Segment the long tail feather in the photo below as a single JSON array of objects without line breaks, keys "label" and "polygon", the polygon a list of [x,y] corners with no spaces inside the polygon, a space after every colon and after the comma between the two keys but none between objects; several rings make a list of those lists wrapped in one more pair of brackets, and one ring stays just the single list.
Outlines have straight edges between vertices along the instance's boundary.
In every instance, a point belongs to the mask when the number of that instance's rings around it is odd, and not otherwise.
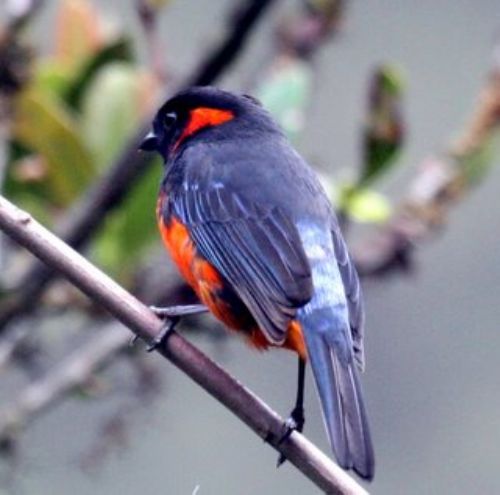
[{"label": "long tail feather", "polygon": [[[346,469],[352,469],[362,477],[369,480],[373,478],[374,472],[374,456],[370,433],[357,370],[353,358],[345,356],[345,351],[331,336],[340,333],[339,329],[331,328],[326,331],[320,327],[325,326],[325,319],[319,315],[307,315],[302,321],[308,353],[320,401],[327,433],[333,451],[340,465]],[[333,315],[329,320],[330,326],[340,322]]]}]

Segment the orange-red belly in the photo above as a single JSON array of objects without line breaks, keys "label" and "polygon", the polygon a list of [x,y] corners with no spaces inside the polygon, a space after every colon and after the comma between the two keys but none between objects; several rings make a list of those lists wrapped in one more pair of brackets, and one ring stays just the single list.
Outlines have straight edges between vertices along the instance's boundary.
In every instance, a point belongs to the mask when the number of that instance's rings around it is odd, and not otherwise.
[{"label": "orange-red belly", "polygon": [[[198,253],[186,227],[179,221],[172,217],[166,224],[161,213],[161,198],[157,212],[159,229],[164,243],[168,251],[183,277],[196,293],[200,299],[210,310],[215,316],[231,329],[241,331],[253,346],[262,350],[266,349],[271,345],[241,301],[214,267]],[[289,323],[286,339],[282,347],[293,350],[305,359],[306,357],[305,345],[299,321],[294,320]]]}]

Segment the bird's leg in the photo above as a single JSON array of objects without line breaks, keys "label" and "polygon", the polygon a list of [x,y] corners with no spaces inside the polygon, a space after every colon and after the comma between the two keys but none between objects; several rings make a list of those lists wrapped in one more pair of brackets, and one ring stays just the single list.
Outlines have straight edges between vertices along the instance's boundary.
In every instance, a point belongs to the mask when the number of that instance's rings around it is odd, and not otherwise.
[{"label": "bird's leg", "polygon": [[[209,311],[207,307],[201,304],[194,304],[192,305],[184,305],[164,307],[150,306],[149,308],[158,316],[166,320],[164,325],[147,349],[148,352],[155,350],[162,345],[170,332],[174,329],[176,325],[183,316],[198,314]],[[132,339],[131,344],[135,343],[137,336]]]},{"label": "bird's leg", "polygon": [[[305,421],[304,412],[304,402],[305,368],[306,365],[305,360],[299,357],[298,364],[298,378],[296,402],[294,408],[285,422],[285,431],[277,444],[280,444],[287,439],[294,430],[302,433]],[[277,462],[277,467],[281,466],[286,461],[286,457],[281,453]]]}]

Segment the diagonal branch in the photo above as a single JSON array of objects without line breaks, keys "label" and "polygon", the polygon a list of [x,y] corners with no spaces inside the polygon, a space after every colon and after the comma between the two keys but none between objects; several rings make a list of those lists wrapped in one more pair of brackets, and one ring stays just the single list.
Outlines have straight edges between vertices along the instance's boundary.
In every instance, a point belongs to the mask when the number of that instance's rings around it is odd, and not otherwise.
[{"label": "diagonal branch", "polygon": [[92,375],[95,370],[105,364],[106,360],[110,360],[114,354],[126,347],[130,339],[121,325],[110,323],[101,328],[100,332],[87,342],[70,353],[64,359],[45,374],[39,377],[18,393],[14,399],[1,407],[0,414],[0,444],[12,439],[13,434],[17,432],[33,418],[35,414],[47,408],[66,393],[85,383]]},{"label": "diagonal branch", "polygon": [[220,74],[223,70],[235,60],[257,20],[261,17],[267,8],[271,5],[273,0],[250,0],[246,6],[235,11],[231,17],[232,25],[230,34],[223,44],[207,58],[200,68],[187,83],[187,86],[202,86],[211,84]]},{"label": "diagonal branch", "polygon": [[[184,372],[237,416],[259,436],[281,453],[305,475],[325,492],[333,494],[366,494],[365,490],[300,433],[294,431],[286,441],[279,442],[285,427],[283,419],[251,392],[177,333],[173,332],[159,352]],[[28,214],[0,196],[0,228],[52,268],[59,271],[81,290],[106,309],[141,338],[149,342],[161,331],[162,323],[147,307],[58,238],[43,227]]]}]

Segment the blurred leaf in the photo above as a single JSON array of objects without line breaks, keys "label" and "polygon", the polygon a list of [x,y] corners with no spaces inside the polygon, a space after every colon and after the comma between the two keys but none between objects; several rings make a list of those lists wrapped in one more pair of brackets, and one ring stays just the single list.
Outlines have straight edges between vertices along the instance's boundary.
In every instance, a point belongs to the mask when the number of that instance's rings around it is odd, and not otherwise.
[{"label": "blurred leaf", "polygon": [[[82,134],[93,152],[97,166],[102,169],[108,166],[122,149],[124,143],[135,130],[144,116],[144,112],[150,109],[156,95],[156,87],[150,76],[125,63],[116,62],[103,67],[92,81],[82,101]],[[93,247],[94,260],[125,284],[129,281],[135,269],[137,261],[153,240],[157,239],[155,215],[156,200],[159,186],[161,166],[157,166],[146,174],[129,194],[123,205],[110,216],[104,229]]]},{"label": "blurred leaf", "polygon": [[92,248],[92,255],[95,262],[123,283],[129,283],[136,267],[137,262],[151,244],[158,239],[155,214],[157,198],[162,169],[159,158],[156,163],[133,189],[120,209],[114,212],[107,222],[106,228],[102,230]]},{"label": "blurred leaf", "polygon": [[376,72],[375,77],[377,78],[377,82],[380,86],[380,90],[397,97],[401,96],[404,91],[405,87],[404,79],[402,74],[400,70],[397,66],[390,64],[386,64],[381,66],[380,66]]},{"label": "blurred leaf", "polygon": [[27,148],[38,153],[44,157],[47,165],[47,174],[44,183],[47,188],[47,194],[54,205],[63,206],[67,205],[83,191],[94,175],[94,167],[88,151],[81,140],[78,129],[73,119],[63,106],[54,98],[35,88],[31,88],[18,96],[13,132],[14,138]]},{"label": "blurred leaf", "polygon": [[32,85],[38,89],[59,97],[65,93],[69,89],[71,82],[71,72],[66,68],[55,60],[42,59],[37,65],[34,75],[34,80]]},{"label": "blurred leaf", "polygon": [[112,41],[96,52],[91,54],[82,64],[80,69],[75,72],[55,59],[43,59],[38,64],[34,76],[34,81],[33,85],[62,99],[71,107],[77,110],[80,108],[82,98],[96,74],[104,67],[112,62],[119,61],[130,62],[133,58],[130,40],[124,38],[120,38]]},{"label": "blurred leaf", "polygon": [[388,65],[384,65],[375,70],[370,83],[367,121],[364,129],[363,146],[363,158],[362,169],[358,183],[361,187],[371,183],[389,170],[397,161],[404,139],[404,125],[401,113],[401,100],[404,88],[404,84],[401,75],[395,67]]},{"label": "blurred leaf", "polygon": [[401,150],[400,147],[400,142],[391,138],[386,138],[382,136],[377,136],[367,133],[364,138],[364,151],[365,155],[364,162],[363,173],[360,179],[360,184],[364,186],[372,183],[384,173],[388,172],[396,162]]},{"label": "blurred leaf", "polygon": [[122,148],[125,141],[136,128],[140,120],[139,101],[141,80],[139,71],[127,64],[121,63],[112,63],[103,68],[92,81],[82,103],[82,132],[84,139],[94,154],[97,167],[102,169],[108,166]]},{"label": "blurred leaf", "polygon": [[57,20],[56,33],[56,58],[62,65],[74,70],[87,59],[92,53],[96,52],[102,43],[103,36],[100,27],[100,20],[97,12],[90,1],[83,0],[62,0],[60,4]]},{"label": "blurred leaf", "polygon": [[82,68],[70,86],[65,94],[65,100],[71,107],[79,109],[83,95],[98,72],[104,67],[113,62],[119,61],[126,62],[131,62],[133,58],[132,51],[132,47],[129,39],[125,38],[119,38],[109,43],[97,52],[91,55],[85,62]]},{"label": "blurred leaf", "polygon": [[362,188],[363,189],[355,188],[351,185],[343,185],[340,190],[338,208],[344,212],[351,218],[359,222],[366,223],[379,223],[387,221],[391,213],[391,206],[386,197],[370,189]]},{"label": "blurred leaf", "polygon": [[286,58],[276,65],[268,76],[256,90],[256,96],[262,103],[264,107],[268,109],[283,128],[291,140],[297,139],[304,126],[304,113],[312,93],[313,74],[310,65],[299,59],[291,58]]}]

